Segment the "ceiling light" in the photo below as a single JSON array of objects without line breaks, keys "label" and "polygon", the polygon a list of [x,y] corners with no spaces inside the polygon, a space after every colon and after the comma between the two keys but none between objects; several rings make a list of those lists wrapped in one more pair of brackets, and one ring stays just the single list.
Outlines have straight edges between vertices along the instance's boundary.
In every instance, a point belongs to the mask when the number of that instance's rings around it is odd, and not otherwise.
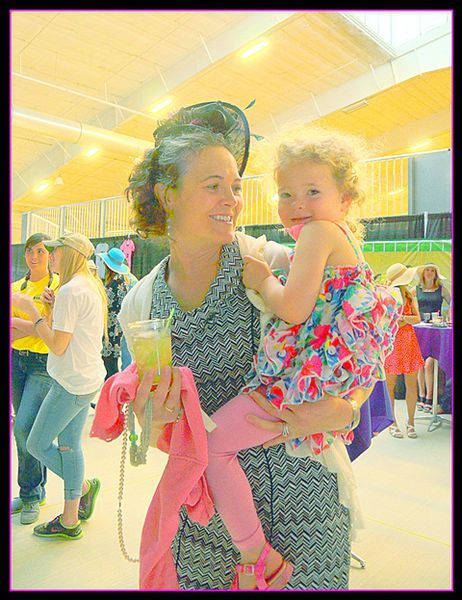
[{"label": "ceiling light", "polygon": [[404,188],[400,188],[400,189],[389,192],[388,195],[395,195],[403,192],[404,190]]},{"label": "ceiling light", "polygon": [[49,183],[45,181],[36,188],[35,191],[36,192],[38,193],[41,192],[49,186]]},{"label": "ceiling light", "polygon": [[173,99],[169,98],[160,103],[155,105],[151,110],[151,112],[157,112],[161,110],[172,103]]},{"label": "ceiling light", "polygon": [[360,109],[369,105],[369,103],[365,100],[361,100],[346,107],[342,109],[342,112],[348,114]]},{"label": "ceiling light", "polygon": [[60,176],[59,176],[54,180],[54,184],[57,185],[64,185],[64,181],[62,177]]},{"label": "ceiling light", "polygon": [[92,148],[83,154],[88,157],[92,156],[98,152],[99,150],[99,148],[96,147]]},{"label": "ceiling light", "polygon": [[241,55],[242,58],[247,58],[262,49],[268,45],[268,41],[261,41],[247,50],[243,53]]},{"label": "ceiling light", "polygon": [[425,140],[409,148],[411,151],[415,150],[420,149],[427,146],[431,144],[431,140]]}]

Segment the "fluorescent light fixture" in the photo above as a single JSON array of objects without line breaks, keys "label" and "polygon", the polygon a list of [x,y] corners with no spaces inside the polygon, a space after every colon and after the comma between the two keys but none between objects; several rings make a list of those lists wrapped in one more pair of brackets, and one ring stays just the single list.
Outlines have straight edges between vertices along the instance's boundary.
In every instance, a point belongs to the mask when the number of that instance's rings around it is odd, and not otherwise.
[{"label": "fluorescent light fixture", "polygon": [[267,41],[261,41],[247,50],[243,53],[241,55],[242,58],[247,58],[252,55],[259,51],[265,47],[269,45]]},{"label": "fluorescent light fixture", "polygon": [[169,98],[156,105],[151,109],[151,112],[157,112],[161,110],[173,102],[171,98]]},{"label": "fluorescent light fixture", "polygon": [[417,150],[427,146],[431,144],[431,140],[425,140],[411,147],[410,148],[411,151]]},{"label": "fluorescent light fixture", "polygon": [[49,183],[45,181],[41,184],[35,189],[35,192],[39,193],[46,189],[49,185]]},{"label": "fluorescent light fixture", "polygon": [[404,190],[404,188],[400,188],[400,189],[389,192],[388,195],[396,195],[402,193]]},{"label": "fluorescent light fixture", "polygon": [[99,148],[96,147],[92,148],[83,154],[85,154],[85,156],[90,157],[99,152]]},{"label": "fluorescent light fixture", "polygon": [[364,107],[369,105],[369,103],[365,100],[361,100],[346,107],[342,109],[343,112],[347,114],[351,113]]}]

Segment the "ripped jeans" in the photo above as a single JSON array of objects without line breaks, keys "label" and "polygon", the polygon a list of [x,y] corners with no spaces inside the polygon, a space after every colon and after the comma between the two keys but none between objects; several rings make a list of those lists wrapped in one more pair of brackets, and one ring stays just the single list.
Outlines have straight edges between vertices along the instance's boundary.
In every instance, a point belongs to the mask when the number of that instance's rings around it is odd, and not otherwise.
[{"label": "ripped jeans", "polygon": [[[84,477],[84,458],[81,443],[82,435],[90,403],[96,395],[99,390],[89,394],[83,395],[72,394],[67,391],[57,382],[53,381],[51,388],[43,401],[28,437],[26,445],[28,452],[39,460],[58,476],[64,480],[64,498],[68,500],[80,499]],[[57,438],[58,444],[53,442]]]}]

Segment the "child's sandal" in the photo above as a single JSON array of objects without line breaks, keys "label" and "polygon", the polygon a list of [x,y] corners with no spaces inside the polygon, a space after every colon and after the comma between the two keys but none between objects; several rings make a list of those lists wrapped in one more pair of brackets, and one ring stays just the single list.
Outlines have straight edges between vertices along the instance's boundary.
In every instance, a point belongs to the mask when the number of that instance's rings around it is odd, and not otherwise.
[{"label": "child's sandal", "polygon": [[286,586],[291,577],[294,570],[294,566],[283,559],[281,564],[266,580],[264,574],[266,562],[266,558],[272,546],[267,541],[256,563],[236,564],[236,574],[233,580],[231,589],[239,590],[239,580],[238,573],[244,573],[250,575],[255,575],[258,590],[277,589],[281,590]]}]

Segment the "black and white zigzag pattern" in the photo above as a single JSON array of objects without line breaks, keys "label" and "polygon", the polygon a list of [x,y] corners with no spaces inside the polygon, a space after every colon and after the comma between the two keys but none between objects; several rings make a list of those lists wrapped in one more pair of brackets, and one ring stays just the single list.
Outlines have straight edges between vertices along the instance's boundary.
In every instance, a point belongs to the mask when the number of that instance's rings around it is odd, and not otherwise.
[{"label": "black and white zigzag pattern", "polygon": [[[348,510],[339,504],[336,477],[315,461],[288,456],[282,444],[271,449],[253,448],[239,453],[240,462],[250,482],[263,527],[268,540],[286,558],[295,564],[295,571],[287,589],[344,589],[348,587],[350,552]],[[259,315],[249,302],[240,279],[242,263],[237,242],[223,247],[221,271],[212,285],[202,306],[188,313],[182,311],[165,283],[166,258],[154,285],[151,317],[166,318],[173,306],[175,313],[172,335],[174,363],[187,366],[193,371],[204,410],[210,415],[239,392],[250,367],[259,336]],[[199,589],[229,589],[234,574],[234,567],[240,556],[219,516],[215,515],[206,528],[192,522],[182,510],[180,526],[172,547],[181,588],[186,590]]]}]

